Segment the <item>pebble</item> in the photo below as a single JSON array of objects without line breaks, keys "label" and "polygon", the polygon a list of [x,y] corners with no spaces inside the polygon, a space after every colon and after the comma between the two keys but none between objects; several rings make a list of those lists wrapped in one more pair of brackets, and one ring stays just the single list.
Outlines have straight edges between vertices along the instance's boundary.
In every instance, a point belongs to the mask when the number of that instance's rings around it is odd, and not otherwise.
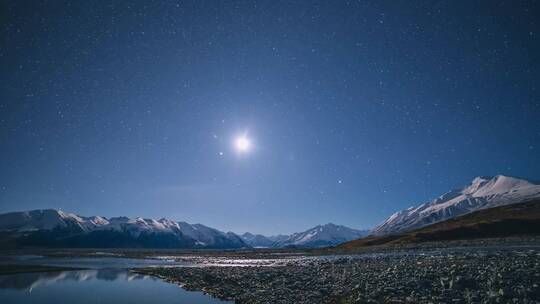
[{"label": "pebble", "polygon": [[342,258],[336,259],[311,259],[307,262],[299,260],[278,266],[260,267],[217,266],[205,267],[156,268],[138,269],[136,272],[162,277],[181,285],[188,290],[202,290],[215,297],[222,299],[233,300],[237,303],[414,303],[540,303],[539,279],[537,275],[540,271],[538,251],[534,250],[523,252],[504,250],[498,252],[473,250],[448,253],[441,252],[433,255],[413,254]]}]

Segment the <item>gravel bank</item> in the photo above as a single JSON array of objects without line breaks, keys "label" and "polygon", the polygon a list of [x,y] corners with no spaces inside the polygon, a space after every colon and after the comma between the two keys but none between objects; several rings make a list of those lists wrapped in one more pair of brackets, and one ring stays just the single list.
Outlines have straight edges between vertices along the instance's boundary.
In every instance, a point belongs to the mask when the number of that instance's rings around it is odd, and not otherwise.
[{"label": "gravel bank", "polygon": [[158,276],[180,285],[189,290],[202,290],[218,298],[234,300],[238,303],[433,303],[540,303],[540,252],[536,250],[519,250],[481,251],[470,252],[464,251],[371,256],[367,257],[355,256],[289,262],[283,266],[240,267],[236,266],[222,267],[156,268],[137,269],[136,272]]}]

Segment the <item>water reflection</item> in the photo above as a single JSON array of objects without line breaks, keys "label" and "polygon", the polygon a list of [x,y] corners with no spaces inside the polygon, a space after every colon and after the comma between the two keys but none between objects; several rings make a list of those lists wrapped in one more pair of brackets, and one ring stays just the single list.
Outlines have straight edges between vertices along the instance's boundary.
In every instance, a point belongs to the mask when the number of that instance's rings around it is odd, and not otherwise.
[{"label": "water reflection", "polygon": [[127,270],[119,269],[90,269],[92,270],[67,271],[40,273],[26,273],[7,275],[0,275],[0,303],[5,304],[18,303],[26,304],[74,303],[83,304],[112,303],[168,304],[193,303],[215,304],[224,302],[199,292],[193,292],[187,291],[174,284],[168,283],[153,277],[133,273]]},{"label": "water reflection", "polygon": [[9,275],[0,275],[0,289],[32,290],[36,288],[66,281],[80,282],[94,280],[110,281],[123,280],[128,281],[145,279],[150,280],[155,280],[155,278],[143,275],[133,273],[128,271],[115,269],[103,269],[99,270],[64,271],[56,272],[32,273],[25,273]]},{"label": "water reflection", "polygon": [[121,269],[138,268],[145,267],[160,266],[164,267],[169,266],[190,266],[189,262],[179,262],[172,260],[168,260],[152,258],[144,259],[129,258],[109,257],[55,257],[33,256],[24,255],[26,256],[0,256],[0,265],[10,265],[14,264],[21,265],[39,265],[57,267],[84,268],[85,269],[106,269],[110,268]]}]

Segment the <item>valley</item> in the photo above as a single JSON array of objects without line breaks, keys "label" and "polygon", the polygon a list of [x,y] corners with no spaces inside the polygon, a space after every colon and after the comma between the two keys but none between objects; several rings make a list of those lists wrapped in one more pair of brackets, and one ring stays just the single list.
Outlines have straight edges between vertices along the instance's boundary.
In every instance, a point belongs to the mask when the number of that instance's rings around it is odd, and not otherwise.
[{"label": "valley", "polygon": [[[7,285],[22,282],[21,291],[38,287],[53,290],[49,285],[56,286],[71,282],[84,287],[87,280],[99,282],[105,276],[114,282],[131,288],[130,282],[154,282],[143,288],[167,288],[160,284],[181,286],[178,292],[173,292],[179,300],[196,297],[198,302],[219,303],[224,300],[239,303],[536,303],[540,300],[540,185],[510,177],[498,176],[491,178],[477,178],[461,190],[454,190],[430,202],[396,213],[368,232],[330,223],[287,235],[268,236],[246,233],[223,232],[207,226],[163,219],[86,217],[55,210],[38,210],[0,215],[0,227],[3,245],[0,262],[0,276]],[[17,294],[20,299],[14,302],[28,302],[30,298]],[[61,298],[64,294],[58,290],[53,298]],[[7,292],[0,285],[0,295]]]},{"label": "valley", "polygon": [[[98,278],[106,275],[115,282],[121,282],[126,277],[136,279],[153,278],[181,286],[184,291],[203,292],[208,296],[198,301],[224,300],[239,303],[384,303],[400,301],[415,303],[437,303],[444,302],[473,303],[536,303],[540,298],[539,282],[540,278],[540,238],[533,236],[480,239],[461,241],[428,242],[387,246],[369,246],[349,251],[334,249],[311,249],[307,250],[291,249],[221,250],[88,250],[42,250],[6,251],[0,269],[6,265],[5,257],[11,257],[11,263],[19,263],[19,267],[42,264],[40,267],[78,267],[71,270],[63,269],[36,276],[40,280],[20,287],[23,291],[30,287],[45,288],[60,278],[76,281],[80,278]],[[183,293],[177,293],[178,300],[183,299]]]}]

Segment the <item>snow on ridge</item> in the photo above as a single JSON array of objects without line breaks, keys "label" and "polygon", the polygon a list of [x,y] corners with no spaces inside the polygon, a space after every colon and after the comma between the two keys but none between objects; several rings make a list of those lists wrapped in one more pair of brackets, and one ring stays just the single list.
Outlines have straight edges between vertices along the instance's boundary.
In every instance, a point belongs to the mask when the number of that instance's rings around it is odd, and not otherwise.
[{"label": "snow on ridge", "polygon": [[298,232],[288,235],[282,235],[266,236],[259,234],[254,234],[247,232],[241,235],[242,239],[251,246],[258,248],[280,248],[292,246],[303,247],[311,247],[332,246],[368,235],[366,230],[358,230],[331,223],[323,225],[318,225],[302,232]]},{"label": "snow on ridge", "polygon": [[100,230],[105,230],[126,231],[131,233],[136,236],[143,232],[154,233],[176,233],[180,231],[186,235],[196,240],[201,237],[205,239],[202,243],[208,244],[214,242],[214,237],[231,238],[233,235],[199,224],[190,224],[183,222],[177,222],[164,218],[158,220],[139,217],[132,218],[123,216],[109,218],[98,216],[85,217],[59,210],[49,209],[44,210],[37,210],[0,214],[0,231],[17,231],[50,230],[59,227],[66,227],[70,224],[77,226],[85,231]]},{"label": "snow on ridge", "polygon": [[303,232],[295,233],[291,235],[277,244],[277,247],[283,247],[292,245],[299,246],[320,246],[335,245],[347,241],[359,238],[365,235],[365,231],[358,230],[330,223],[325,225],[319,225]]},{"label": "snow on ridge", "polygon": [[210,227],[205,226],[201,224],[189,224],[185,222],[178,222],[164,218],[158,220],[154,219],[147,219],[140,217],[113,217],[109,218],[98,216],[84,217],[58,210],[50,209],[37,210],[0,214],[0,231],[20,232],[40,230],[51,230],[58,227],[63,228],[76,228],[80,229],[84,232],[101,231],[107,231],[109,230],[129,233],[133,236],[137,237],[143,233],[150,233],[165,234],[170,233],[175,235],[179,238],[187,238],[191,239],[199,246],[210,246],[216,244],[220,246],[229,246],[226,244],[234,244],[235,248],[245,246],[241,238],[233,233],[230,232],[226,233]]},{"label": "snow on ridge", "polygon": [[418,228],[484,208],[489,208],[507,204],[521,202],[536,198],[540,198],[540,185],[532,183],[526,180],[502,175],[498,175],[494,177],[477,177],[468,185],[461,189],[450,191],[427,203],[422,204],[416,207],[396,212],[372,230],[372,234],[378,235],[394,233]]}]

